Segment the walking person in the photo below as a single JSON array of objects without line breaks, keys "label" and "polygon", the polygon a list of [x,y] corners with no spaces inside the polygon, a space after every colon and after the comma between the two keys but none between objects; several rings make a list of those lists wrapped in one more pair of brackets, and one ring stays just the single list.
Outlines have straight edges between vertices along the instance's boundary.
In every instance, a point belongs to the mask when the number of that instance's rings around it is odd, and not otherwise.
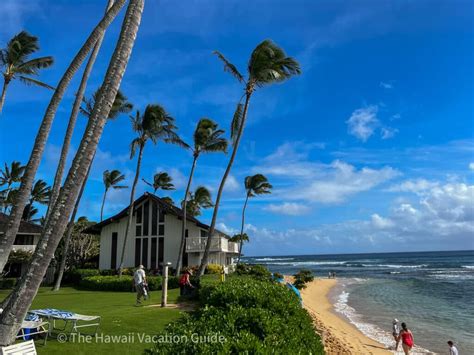
[{"label": "walking person", "polygon": [[398,351],[399,339],[400,328],[399,324],[399,320],[395,318],[392,323],[392,334],[396,343],[395,347],[394,348],[395,351]]},{"label": "walking person", "polygon": [[137,294],[136,301],[136,306],[140,305],[141,303],[141,298],[143,297],[145,301],[148,297],[148,295],[146,289],[147,284],[145,271],[144,270],[144,266],[142,265],[141,264],[135,272],[133,278],[134,283]]},{"label": "walking person", "polygon": [[180,293],[181,296],[185,296],[191,293],[191,290],[195,287],[191,284],[190,279],[190,275],[191,277],[192,273],[190,270],[185,270],[179,281]]},{"label": "walking person", "polygon": [[400,341],[401,338],[402,343],[402,347],[405,354],[406,355],[410,354],[410,352],[414,345],[414,338],[412,333],[407,327],[406,323],[402,322],[401,325],[402,329],[399,334],[398,340]]},{"label": "walking person", "polygon": [[449,355],[459,355],[458,349],[457,348],[454,344],[453,341],[450,340],[446,343],[448,344],[450,348],[449,353]]}]

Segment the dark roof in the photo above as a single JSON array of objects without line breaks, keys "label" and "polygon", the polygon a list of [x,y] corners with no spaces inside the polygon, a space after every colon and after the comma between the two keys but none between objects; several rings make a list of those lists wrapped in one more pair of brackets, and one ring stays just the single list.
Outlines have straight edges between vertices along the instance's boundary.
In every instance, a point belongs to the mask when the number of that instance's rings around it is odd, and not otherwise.
[{"label": "dark roof", "polygon": [[[22,221],[21,221],[18,233],[31,234],[41,234],[43,228],[39,225],[30,222]],[[0,212],[0,233],[4,233],[7,227],[9,216],[5,214]]]},{"label": "dark roof", "polygon": [[[180,219],[184,218],[183,217],[183,210],[175,206],[170,204],[161,198],[149,192],[145,192],[144,194],[134,201],[134,206],[138,206],[142,202],[148,198],[150,198],[158,204],[159,208],[165,212],[176,216]],[[100,234],[101,229],[105,226],[112,223],[117,221],[128,215],[128,210],[129,206],[125,208],[117,214],[104,220],[103,221],[85,229],[82,233],[95,234]],[[191,216],[187,215],[187,220],[194,223],[198,226],[204,229],[209,229],[208,225],[201,222],[195,218]],[[217,232],[221,233],[225,235],[226,234],[222,232],[218,231]]]}]

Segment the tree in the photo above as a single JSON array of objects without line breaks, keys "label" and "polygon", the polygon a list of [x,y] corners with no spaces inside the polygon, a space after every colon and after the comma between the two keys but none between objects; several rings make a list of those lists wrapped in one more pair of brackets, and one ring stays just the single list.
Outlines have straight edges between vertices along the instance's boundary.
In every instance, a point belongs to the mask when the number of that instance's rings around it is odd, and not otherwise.
[{"label": "tree", "polygon": [[[48,208],[46,215],[47,220],[49,217],[49,211],[51,210],[51,206],[55,203],[60,190],[66,164],[68,154],[77,120],[77,118],[81,108],[81,103],[84,99],[84,96],[88,80],[101,46],[105,33],[105,29],[99,36],[90,55],[83,73],[75,99],[73,104],[61,150],[60,157],[54,180],[51,194],[50,205]],[[114,0],[108,0],[106,11],[110,10]]]},{"label": "tree", "polygon": [[[61,252],[62,257],[59,266],[58,274],[52,291],[58,291],[60,288],[66,265],[66,256],[68,253],[70,242],[75,222],[76,215],[84,192],[95,156],[95,152],[90,164],[75,203],[73,211],[65,233],[62,254]],[[116,119],[121,113],[127,113],[132,109],[133,105],[129,102],[125,95],[118,90],[110,111],[108,117],[108,121]],[[97,90],[92,99],[84,100],[86,104],[84,108],[81,108],[81,113],[90,119],[95,103],[94,97],[98,97],[98,92]]]},{"label": "tree", "polygon": [[130,194],[130,204],[128,210],[128,215],[125,235],[123,243],[119,267],[119,277],[122,273],[123,265],[125,255],[126,245],[130,232],[133,215],[135,192],[136,187],[140,173],[141,164],[143,153],[146,143],[150,140],[155,144],[161,140],[167,143],[172,143],[180,145],[184,144],[174,130],[178,129],[174,124],[175,119],[167,113],[164,108],[159,105],[148,105],[142,115],[138,110],[135,116],[131,116],[132,127],[138,136],[131,143],[131,153],[130,157],[132,160],[138,149],[138,155],[135,175]]},{"label": "tree", "polygon": [[[217,123],[207,118],[202,118],[197,125],[193,137],[194,145],[192,149],[193,155],[193,160],[183,200],[183,215],[180,246],[176,267],[176,275],[179,275],[182,267],[182,257],[184,252],[186,227],[188,209],[187,204],[190,189],[197,161],[201,153],[222,152],[226,152],[227,150],[228,143],[226,139],[221,137],[225,131],[218,129]],[[191,147],[187,145],[186,147],[190,149]],[[193,206],[195,209],[197,206]]]},{"label": "tree", "polygon": [[301,72],[298,62],[292,58],[287,56],[283,50],[270,40],[264,40],[252,52],[247,68],[248,72],[246,78],[238,71],[237,67],[230,62],[219,52],[215,52],[219,59],[223,61],[224,65],[224,70],[230,72],[239,82],[244,84],[244,93],[236,108],[231,125],[231,134],[233,146],[231,155],[226,169],[220,183],[217,195],[207,242],[199,270],[199,275],[203,275],[207,266],[210,252],[211,240],[214,235],[218,212],[221,198],[226,181],[233,165],[246,122],[250,100],[256,89],[275,83],[282,82]]},{"label": "tree", "polygon": [[[188,214],[193,217],[197,217],[197,216],[201,215],[201,209],[204,208],[204,209],[211,208],[213,205],[211,196],[210,192],[205,186],[200,186],[196,188],[195,193],[189,193],[189,198],[186,209]],[[184,206],[184,200],[183,203]]]},{"label": "tree", "polygon": [[250,239],[246,232],[242,234],[236,234],[234,235],[230,238],[229,239],[230,242],[238,243],[243,242],[249,242]]},{"label": "tree", "polygon": [[[258,195],[271,193],[272,186],[264,175],[260,174],[255,175],[246,177],[244,183],[246,191],[246,197],[242,211],[242,215],[240,236],[243,238],[246,234],[244,233],[245,219],[245,213],[247,205],[249,198],[254,197]],[[237,264],[239,264],[241,257],[243,244],[244,240],[241,238],[239,246],[239,252]],[[246,240],[248,242],[248,235]]]},{"label": "tree", "polygon": [[[134,45],[143,10],[144,0],[130,0],[123,22],[119,38],[111,59],[96,103],[64,183],[57,201],[54,206],[49,219],[44,227],[27,271],[14,288],[9,301],[6,305],[3,312],[0,316],[0,347],[13,342],[24,318],[38,290],[50,262],[66,228],[69,218],[91,162],[101,136],[111,107],[122,79]],[[120,0],[118,0],[107,14],[109,15],[116,4],[123,4]]]},{"label": "tree", "polygon": [[110,188],[115,189],[124,189],[128,187],[128,186],[123,185],[119,185],[119,183],[123,181],[125,179],[125,175],[121,174],[121,172],[117,170],[111,170],[113,171],[106,170],[103,174],[103,181],[105,188],[103,199],[101,207],[100,217],[100,221],[104,220],[103,219],[103,211],[107,193]]},{"label": "tree", "polygon": [[35,209],[37,214],[38,210],[33,207],[34,202],[44,205],[48,205],[51,193],[51,189],[46,182],[40,179],[41,180],[37,180],[33,187],[30,197],[28,205],[25,207],[23,219],[29,221],[34,213]]},{"label": "tree", "polygon": [[7,43],[7,47],[0,50],[0,66],[3,70],[3,74],[4,82],[2,92],[0,98],[0,112],[1,114],[5,100],[7,88],[13,79],[18,79],[27,85],[35,85],[55,90],[49,85],[30,77],[39,75],[39,70],[50,67],[54,62],[53,57],[49,56],[30,59],[32,54],[39,50],[39,42],[37,37],[33,36],[24,30],[17,34]]},{"label": "tree", "polygon": [[6,229],[4,233],[0,238],[0,270],[2,270],[6,262],[14,241],[16,235],[18,231],[23,211],[28,201],[37,170],[41,161],[52,124],[59,105],[73,77],[101,35],[117,15],[120,10],[124,5],[126,0],[115,0],[114,4],[91,33],[82,47],[76,55],[62,77],[53,94],[40,125],[35,140],[31,154],[26,167],[15,203],[12,207]]},{"label": "tree", "polygon": [[153,177],[153,184],[149,182],[144,179],[142,179],[146,184],[152,187],[153,187],[153,193],[156,194],[157,189],[168,190],[175,190],[174,184],[172,182],[172,177],[167,174],[169,173],[163,172],[158,172],[160,173],[156,173]]},{"label": "tree", "polygon": [[172,198],[168,196],[164,197],[161,198],[163,202],[164,202],[172,206],[175,206],[175,204]]},{"label": "tree", "polygon": [[0,186],[6,185],[6,189],[0,191],[0,201],[5,213],[7,211],[8,207],[12,205],[14,201],[13,198],[16,193],[17,195],[17,190],[12,189],[13,184],[20,182],[25,169],[25,167],[21,165],[21,163],[17,161],[13,161],[9,167],[6,163],[4,169],[0,169]]}]

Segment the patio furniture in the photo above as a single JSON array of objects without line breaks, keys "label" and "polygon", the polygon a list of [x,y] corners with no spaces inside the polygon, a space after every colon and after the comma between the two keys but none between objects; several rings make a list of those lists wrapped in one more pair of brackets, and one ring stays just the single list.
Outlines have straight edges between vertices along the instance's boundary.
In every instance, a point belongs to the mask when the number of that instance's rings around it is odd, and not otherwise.
[{"label": "patio furniture", "polygon": [[29,340],[31,336],[40,334],[44,334],[44,340],[43,345],[46,345],[47,338],[49,333],[49,328],[50,326],[48,322],[42,320],[38,318],[37,320],[23,320],[19,333],[16,338],[17,339]]},{"label": "patio furniture", "polygon": [[31,341],[28,341],[1,348],[1,354],[4,355],[35,355],[37,354],[35,346],[33,340],[29,340]]},{"label": "patio furniture", "polygon": [[[45,309],[31,310],[30,313],[35,314],[43,318],[48,320],[49,324],[49,335],[54,330],[58,330],[69,334],[76,333],[81,333],[80,329],[87,328],[94,328],[94,332],[90,335],[95,335],[100,325],[101,320],[101,316],[95,316],[83,315],[72,312],[54,309]],[[64,326],[61,328],[56,327],[56,321],[64,321]],[[68,332],[68,327],[70,329]]]}]

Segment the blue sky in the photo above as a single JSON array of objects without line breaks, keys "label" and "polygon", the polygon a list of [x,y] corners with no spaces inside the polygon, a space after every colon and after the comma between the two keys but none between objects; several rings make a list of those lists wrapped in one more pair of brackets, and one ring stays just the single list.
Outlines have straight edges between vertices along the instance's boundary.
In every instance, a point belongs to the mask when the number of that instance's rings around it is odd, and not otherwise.
[{"label": "blue sky", "polygon": [[[271,38],[301,63],[303,74],[284,83],[261,89],[252,98],[247,126],[237,161],[227,185],[219,217],[219,228],[232,233],[238,230],[244,195],[243,178],[249,174],[264,173],[275,187],[273,195],[252,199],[248,208],[246,228],[253,241],[244,248],[247,255],[279,255],[386,251],[474,249],[474,133],[473,6],[469,1],[291,1],[225,1],[147,1],[141,28],[121,89],[139,110],[149,103],[160,103],[176,118],[180,134],[189,141],[198,118],[211,117],[227,130],[241,88],[211,53],[217,48],[244,72],[251,50],[263,39]],[[23,28],[40,37],[41,54],[55,56],[55,67],[42,72],[41,79],[54,85],[94,25],[102,15],[105,1],[87,1],[5,0],[0,5],[0,46]],[[10,86],[0,124],[0,162],[27,161],[37,128],[51,94],[46,90],[15,83]],[[91,219],[98,218],[103,187],[101,177],[104,169],[118,169],[125,173],[130,184],[136,162],[129,159],[129,144],[133,136],[128,118],[124,116],[107,125],[80,211]],[[165,170],[173,176],[178,189],[171,195],[176,201],[182,199],[184,185],[191,161],[190,154],[174,146],[146,146],[142,177],[150,179],[155,171]],[[78,79],[72,84],[57,114],[38,176],[51,183]],[[215,193],[227,160],[223,154],[212,154],[199,159],[194,187],[203,183]],[[88,95],[99,87],[119,30],[117,19],[108,32],[88,87]],[[110,193],[105,215],[112,215],[127,205],[129,190]],[[77,148],[85,122],[81,118],[72,147]],[[212,211],[205,211],[200,219],[209,222]],[[146,190],[146,185],[139,183],[139,194]]]}]

